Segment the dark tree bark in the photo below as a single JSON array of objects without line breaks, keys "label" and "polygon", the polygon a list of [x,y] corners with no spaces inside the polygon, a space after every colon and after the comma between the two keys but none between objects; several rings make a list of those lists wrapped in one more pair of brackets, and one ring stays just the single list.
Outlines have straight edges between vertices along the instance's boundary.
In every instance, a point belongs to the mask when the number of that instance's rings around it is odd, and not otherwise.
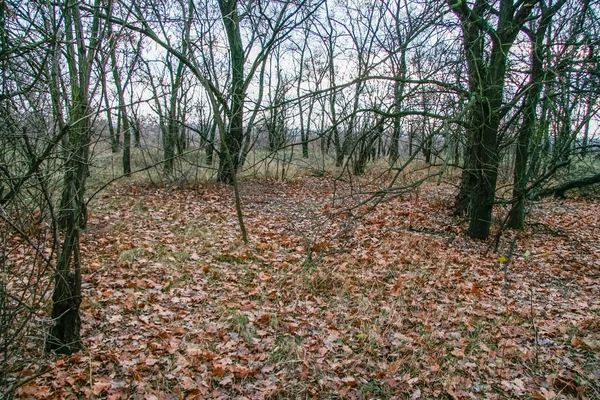
[{"label": "dark tree bark", "polygon": [[299,110],[300,136],[302,151],[302,157],[306,159],[309,158],[309,147],[310,117],[311,112],[309,111],[308,121],[305,122],[304,109],[304,105],[301,96],[301,87],[303,82],[304,74],[305,56],[307,48],[309,44],[309,31],[305,29],[305,37],[300,51],[299,72],[296,89],[296,94],[299,99],[298,104]]},{"label": "dark tree bark", "polygon": [[[399,155],[399,144],[401,136],[402,127],[401,123],[402,118],[400,114],[402,107],[407,69],[406,60],[406,49],[407,45],[406,43],[402,43],[398,62],[399,66],[395,66],[396,62],[392,61],[396,69],[397,68],[394,85],[394,110],[397,114],[394,119],[392,136],[390,146],[390,161],[392,165],[397,162]],[[413,150],[410,147],[410,152]]]},{"label": "dark tree bark", "polygon": [[141,144],[141,136],[142,124],[139,118],[139,117],[134,115],[130,121],[129,123],[132,130],[134,141],[134,147],[136,148],[140,148]]},{"label": "dark tree bark", "polygon": [[107,109],[106,115],[107,119],[107,126],[109,133],[109,138],[111,146],[111,152],[116,154],[119,150],[119,133],[115,131],[113,122],[112,113],[110,107],[110,103],[108,95],[108,90],[105,73],[100,73],[101,80],[102,90],[103,99]]},{"label": "dark tree bark", "polygon": [[357,140],[354,150],[357,154],[353,166],[353,171],[354,175],[362,175],[365,171],[366,165],[370,158],[374,159],[377,153],[377,149],[375,143],[382,137],[384,129],[384,117],[381,117],[377,122],[375,126],[369,130],[366,134],[359,138]]},{"label": "dark tree bark", "polygon": [[208,142],[205,148],[205,152],[206,164],[210,166],[213,165],[213,161],[215,148],[215,135],[217,127],[216,121],[215,123],[214,121],[211,125],[209,133]]},{"label": "dark tree bark", "polygon": [[233,184],[234,176],[237,172],[239,167],[240,153],[243,142],[243,110],[245,89],[244,86],[244,52],[239,24],[240,20],[237,10],[237,0],[219,0],[219,5],[229,45],[231,69],[231,97],[230,108],[228,118],[229,125],[225,137],[221,138],[220,159],[219,169],[217,178],[219,182]]},{"label": "dark tree bark", "polygon": [[61,354],[70,354],[81,350],[82,346],[80,336],[81,320],[79,312],[81,300],[81,273],[79,239],[78,219],[83,217],[80,211],[77,215],[71,215],[76,218],[68,223],[73,227],[66,232],[60,255],[57,260],[55,278],[55,286],[52,298],[53,306],[51,316],[54,322],[46,343],[46,350],[53,350]]},{"label": "dark tree bark", "polygon": [[560,185],[545,189],[534,194],[533,198],[537,199],[550,196],[554,196],[558,198],[564,198],[566,192],[573,189],[577,189],[593,185],[600,184],[600,174],[596,174],[591,176],[567,182]]},{"label": "dark tree bark", "polygon": [[89,149],[91,138],[91,127],[89,93],[91,67],[101,40],[98,14],[94,15],[89,28],[89,37],[83,37],[85,32],[78,5],[66,3],[62,6],[65,26],[66,46],[66,61],[69,71],[71,94],[68,133],[67,160],[65,164],[64,184],[59,213],[59,225],[64,231],[64,238],[55,268],[55,286],[52,298],[53,302],[52,315],[54,324],[51,329],[45,348],[61,353],[68,354],[81,350],[80,332],[81,322],[79,314],[79,308],[81,301],[81,274],[79,240],[80,230],[85,227],[86,215],[85,196],[86,182],[89,171]]},{"label": "dark tree bark", "polygon": [[123,174],[128,177],[131,173],[131,133],[125,100],[123,87],[118,67],[116,53],[116,39],[110,20],[108,20],[108,34],[110,37],[109,43],[110,49],[111,69],[117,93],[119,107],[118,109],[122,125],[123,137],[123,153],[122,158]]},{"label": "dark tree bark", "polygon": [[512,228],[519,229],[524,228],[525,214],[526,188],[529,178],[527,173],[529,157],[529,146],[537,125],[537,110],[546,75],[543,68],[544,52],[544,38],[553,16],[567,0],[562,0],[551,8],[546,7],[543,2],[541,3],[542,13],[537,28],[530,33],[531,42],[531,61],[532,65],[529,89],[525,97],[523,111],[523,121],[518,133],[514,169],[514,180],[513,197],[515,201],[507,225]]},{"label": "dark tree bark", "polygon": [[[475,96],[475,104],[471,110],[467,132],[467,151],[461,184],[456,206],[457,212],[467,211],[469,216],[469,236],[473,238],[486,239],[489,234],[499,166],[498,130],[502,116],[503,95],[507,63],[509,52],[520,30],[529,17],[535,1],[522,3],[518,6],[511,0],[502,0],[497,11],[498,18],[496,28],[492,27],[486,16],[492,5],[483,0],[477,0],[471,9],[465,1],[455,3],[448,1],[447,3],[460,20],[463,32],[463,41],[469,76],[469,91]],[[491,51],[485,52],[486,35],[492,43]]]}]

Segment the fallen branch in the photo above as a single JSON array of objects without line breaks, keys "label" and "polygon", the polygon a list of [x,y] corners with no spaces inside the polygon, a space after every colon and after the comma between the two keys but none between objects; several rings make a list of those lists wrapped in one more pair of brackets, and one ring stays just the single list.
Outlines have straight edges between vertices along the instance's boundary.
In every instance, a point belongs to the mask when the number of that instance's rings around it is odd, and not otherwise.
[{"label": "fallen branch", "polygon": [[537,199],[550,196],[554,196],[560,198],[565,198],[565,192],[573,189],[580,188],[600,183],[600,173],[580,179],[571,181],[549,188],[540,191],[534,194],[533,198]]}]

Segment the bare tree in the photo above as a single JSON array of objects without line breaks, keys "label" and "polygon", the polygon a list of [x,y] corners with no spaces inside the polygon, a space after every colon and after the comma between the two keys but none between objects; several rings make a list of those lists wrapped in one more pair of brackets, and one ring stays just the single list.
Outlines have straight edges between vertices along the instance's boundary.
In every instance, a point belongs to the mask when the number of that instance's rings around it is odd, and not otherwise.
[{"label": "bare tree", "polygon": [[544,43],[547,31],[550,27],[554,16],[561,7],[566,4],[566,0],[562,0],[549,7],[543,2],[539,2],[540,15],[539,20],[530,22],[530,28],[525,30],[531,40],[531,68],[529,86],[526,92],[522,109],[523,121],[518,133],[514,169],[514,181],[513,196],[515,201],[508,224],[512,228],[522,229],[524,225],[526,188],[528,181],[527,170],[530,142],[537,128],[537,110],[544,83],[547,79],[547,74],[544,70],[543,63],[544,63],[546,47]]},{"label": "bare tree", "polygon": [[504,106],[504,88],[506,84],[506,70],[511,48],[523,27],[530,17],[536,2],[514,2],[510,0],[502,0],[498,5],[484,0],[478,0],[472,6],[465,2],[447,2],[449,7],[459,19],[462,30],[465,57],[468,65],[469,83],[469,91],[475,98],[476,103],[470,111],[465,163],[461,184],[456,206],[459,212],[469,212],[469,236],[476,238],[487,238],[490,230],[500,158],[499,153],[499,131],[500,123],[507,110]]},{"label": "bare tree", "polygon": [[87,214],[86,210],[85,193],[89,161],[89,148],[91,137],[90,79],[92,65],[103,38],[103,26],[97,12],[86,16],[76,4],[66,2],[58,5],[58,10],[63,14],[66,44],[65,59],[69,73],[70,100],[68,124],[64,127],[68,132],[67,160],[65,164],[64,179],[59,218],[60,225],[64,231],[64,237],[56,263],[55,284],[53,296],[52,318],[54,322],[46,347],[50,350],[68,354],[77,351],[81,348],[80,333],[81,322],[79,312],[79,306],[81,302],[81,259],[79,241],[80,231],[85,225]]}]

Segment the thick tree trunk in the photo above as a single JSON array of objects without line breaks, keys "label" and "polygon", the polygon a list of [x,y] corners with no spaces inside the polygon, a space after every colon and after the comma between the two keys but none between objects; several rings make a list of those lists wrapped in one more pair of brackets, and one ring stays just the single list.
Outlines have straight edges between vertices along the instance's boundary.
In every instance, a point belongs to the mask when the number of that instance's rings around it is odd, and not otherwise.
[{"label": "thick tree trunk", "polygon": [[86,222],[86,205],[84,197],[86,188],[86,182],[89,171],[89,150],[91,139],[91,128],[89,94],[90,75],[91,66],[95,58],[95,52],[100,47],[101,37],[98,28],[98,15],[94,16],[89,37],[83,38],[84,29],[78,5],[64,4],[65,35],[67,40],[66,61],[68,67],[71,93],[70,104],[68,141],[66,149],[67,155],[64,176],[64,184],[59,213],[59,226],[64,230],[64,238],[55,268],[55,286],[52,298],[53,302],[52,315],[54,323],[45,347],[60,353],[70,354],[81,349],[79,308],[81,301],[81,276],[79,246],[79,235]]},{"label": "thick tree trunk", "polygon": [[464,161],[461,178],[461,182],[459,192],[456,197],[455,208],[455,214],[461,216],[469,215],[469,210],[471,195],[477,183],[477,177],[475,173],[475,157],[473,148],[474,136],[474,129],[470,128],[467,131],[467,144],[464,153]]},{"label": "thick tree trunk", "polygon": [[489,235],[492,219],[492,215],[498,171],[498,164],[499,160],[496,140],[497,136],[497,125],[491,121],[489,127],[484,124],[484,129],[481,129],[474,143],[475,166],[474,173],[475,180],[473,189],[470,196],[469,215],[469,226],[468,233],[471,238],[486,239]]},{"label": "thick tree trunk", "polygon": [[[75,227],[66,233],[61,253],[57,261],[55,277],[55,287],[52,298],[53,304],[52,313],[53,325],[46,343],[46,350],[53,350],[60,354],[70,354],[81,350],[82,346],[80,337],[81,319],[79,313],[81,298],[81,272],[79,256],[79,229]],[[71,222],[76,225],[76,220]]]},{"label": "thick tree trunk", "polygon": [[[175,150],[178,131],[178,125],[176,120],[170,114],[167,124],[166,128],[163,133],[163,151],[164,165],[163,169],[165,177],[172,177],[174,169]],[[174,96],[176,94],[171,94]]]},{"label": "thick tree trunk", "polygon": [[[463,32],[463,45],[469,73],[469,90],[477,99],[471,112],[463,178],[456,205],[457,212],[467,211],[469,215],[469,227],[468,234],[473,238],[485,239],[489,236],[499,166],[498,131],[501,119],[507,60],[511,48],[524,23],[528,20],[535,2],[528,2],[516,7],[511,0],[503,0],[499,5],[497,28],[490,32],[482,27],[487,26],[486,15],[490,3],[478,0],[471,9],[468,3],[446,1],[460,19]],[[486,45],[485,35],[490,37],[492,45],[488,56],[484,50]]]},{"label": "thick tree trunk", "polygon": [[[493,84],[479,84],[490,89],[483,91],[484,96],[478,101],[471,112],[471,116],[465,160],[460,190],[456,200],[456,212],[460,214],[468,213],[470,223],[468,232],[470,237],[484,239],[489,235],[499,164],[497,137],[500,120],[499,110],[501,103],[504,80],[502,72],[502,80],[495,80]],[[503,68],[504,64],[497,67]]]},{"label": "thick tree trunk", "polygon": [[47,350],[54,350],[58,353],[68,354],[81,350],[79,306],[81,302],[81,279],[79,249],[79,231],[85,226],[86,214],[84,197],[88,168],[90,136],[89,121],[89,110],[84,96],[76,93],[70,119],[76,122],[70,127],[69,138],[69,157],[66,166],[60,213],[60,225],[65,231],[63,244],[55,268],[55,286],[53,296],[52,318],[54,322],[46,346]]},{"label": "thick tree trunk", "polygon": [[[403,52],[400,72],[396,76],[396,80],[394,86],[394,99],[395,103],[394,108],[395,113],[399,114],[402,108],[402,101],[404,89],[403,79],[405,78],[405,72],[406,68],[404,60],[404,50]],[[397,161],[399,156],[399,143],[401,135],[401,119],[400,115],[394,116],[393,129],[390,146],[390,162],[393,166]]]}]

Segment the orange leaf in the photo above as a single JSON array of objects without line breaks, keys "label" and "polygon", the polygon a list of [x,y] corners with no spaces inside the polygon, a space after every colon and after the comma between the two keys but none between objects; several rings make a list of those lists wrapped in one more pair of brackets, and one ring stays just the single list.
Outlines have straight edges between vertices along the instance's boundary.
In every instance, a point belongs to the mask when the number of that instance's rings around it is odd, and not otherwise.
[{"label": "orange leaf", "polygon": [[110,383],[108,382],[95,382],[93,386],[93,391],[94,395],[98,396],[99,395],[110,387]]},{"label": "orange leaf", "polygon": [[578,338],[579,337],[574,336],[571,341],[571,345],[575,348],[580,348],[588,351],[589,347],[585,342]]},{"label": "orange leaf", "polygon": [[213,367],[213,375],[220,377],[224,376],[225,373],[224,368],[222,365],[218,364],[214,364]]},{"label": "orange leaf", "polygon": [[451,354],[459,358],[464,358],[465,354],[465,348],[457,348],[451,352]]},{"label": "orange leaf", "polygon": [[270,274],[264,272],[260,272],[259,275],[259,279],[265,281],[271,279],[271,275],[268,275]]},{"label": "orange leaf", "polygon": [[341,379],[341,381],[347,385],[352,386],[355,384],[356,384],[356,379],[353,377],[349,376]]}]

